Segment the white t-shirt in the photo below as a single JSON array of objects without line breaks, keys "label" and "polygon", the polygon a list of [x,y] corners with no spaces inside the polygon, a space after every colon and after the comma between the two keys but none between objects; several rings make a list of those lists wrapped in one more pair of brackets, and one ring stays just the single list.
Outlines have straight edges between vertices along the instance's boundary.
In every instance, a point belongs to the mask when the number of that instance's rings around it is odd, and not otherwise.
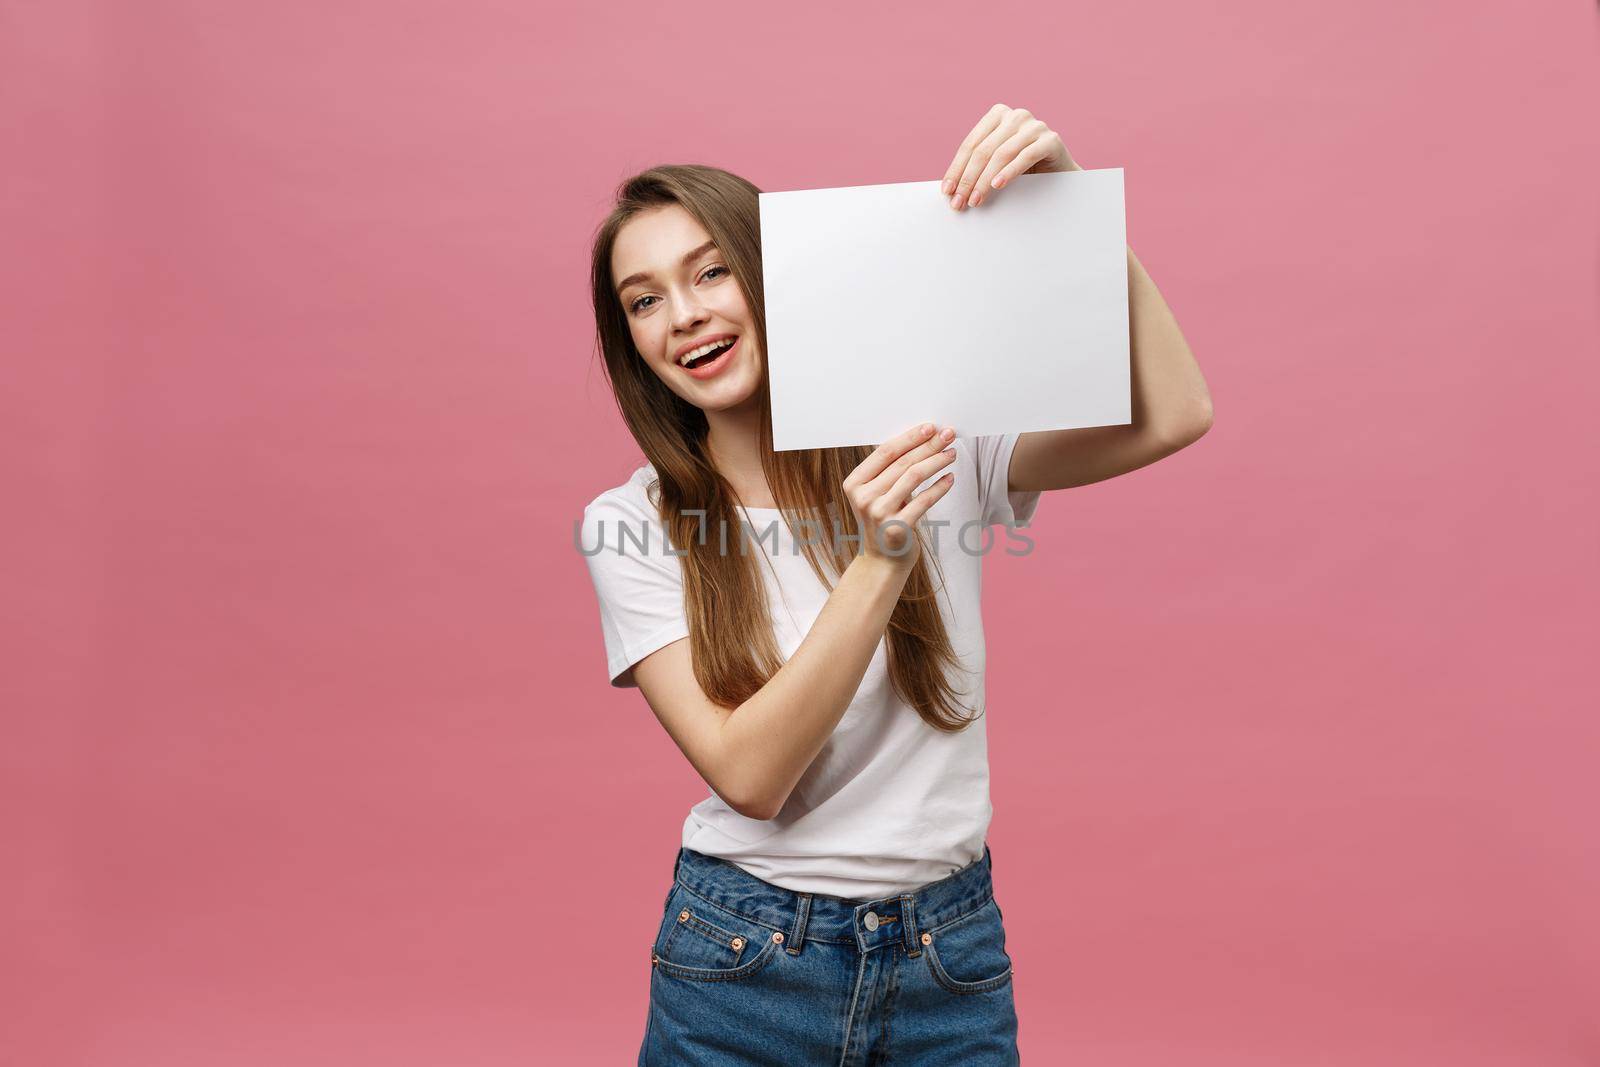
[{"label": "white t-shirt", "polygon": [[[888,677],[886,636],[880,643],[845,714],[776,817],[762,822],[739,815],[713,792],[689,811],[682,834],[683,846],[733,863],[758,878],[795,891],[864,899],[905,893],[948,875],[981,857],[991,814],[985,717],[954,733],[936,730],[897,697]],[[990,552],[1027,553],[1033,540],[1013,528],[1030,524],[1040,492],[1007,492],[1008,469],[1017,434],[955,438],[956,459],[935,477],[954,469],[954,485],[923,517],[930,552],[939,558],[945,584],[938,598],[952,646],[968,672],[952,679],[965,715],[984,712],[985,643],[980,606],[982,557]],[[689,633],[683,602],[680,560],[672,551],[650,494],[655,471],[646,463],[625,483],[599,495],[585,509],[580,542],[597,594],[611,685],[634,686],[631,667],[647,655]],[[749,551],[762,567],[779,651],[786,660],[798,647],[829,596],[777,509],[748,508]],[[739,531],[727,530],[728,552],[738,552]],[[707,544],[718,545],[716,524],[707,520]]]}]

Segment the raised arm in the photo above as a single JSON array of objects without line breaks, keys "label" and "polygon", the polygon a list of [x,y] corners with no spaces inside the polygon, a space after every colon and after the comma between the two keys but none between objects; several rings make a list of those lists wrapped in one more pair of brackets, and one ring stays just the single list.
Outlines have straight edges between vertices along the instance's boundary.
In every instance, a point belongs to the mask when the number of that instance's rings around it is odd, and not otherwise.
[{"label": "raised arm", "polygon": [[[1128,253],[1132,422],[1128,425],[1027,432],[1020,434],[1011,459],[1009,488],[1013,491],[1050,490],[1092,483],[1147,465],[1187,446],[1206,433],[1212,423],[1212,405],[1207,385],[1168,305],[1130,247]],[[958,147],[940,189],[956,211],[979,206],[1018,174],[1081,170],[1058,134],[1026,110],[997,103],[981,118]]]},{"label": "raised arm", "polygon": [[1010,487],[1013,491],[1060,489],[1104,480],[1155,462],[1197,441],[1212,426],[1212,404],[1207,384],[1167,303],[1130,247],[1128,252],[1132,420],[1131,424],[1020,433],[1010,465]]}]

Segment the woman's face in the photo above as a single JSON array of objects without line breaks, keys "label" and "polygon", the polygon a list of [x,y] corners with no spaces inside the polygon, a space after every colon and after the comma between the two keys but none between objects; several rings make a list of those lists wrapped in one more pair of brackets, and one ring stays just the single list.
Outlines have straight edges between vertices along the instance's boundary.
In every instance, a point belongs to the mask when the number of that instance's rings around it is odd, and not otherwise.
[{"label": "woman's face", "polygon": [[[744,293],[703,227],[681,206],[673,203],[635,216],[619,232],[612,251],[612,276],[619,283],[618,296],[636,348],[654,373],[679,396],[708,412],[728,410],[753,399],[758,389],[763,369]],[[734,339],[733,346],[714,350],[687,368],[688,354],[712,341]]]}]

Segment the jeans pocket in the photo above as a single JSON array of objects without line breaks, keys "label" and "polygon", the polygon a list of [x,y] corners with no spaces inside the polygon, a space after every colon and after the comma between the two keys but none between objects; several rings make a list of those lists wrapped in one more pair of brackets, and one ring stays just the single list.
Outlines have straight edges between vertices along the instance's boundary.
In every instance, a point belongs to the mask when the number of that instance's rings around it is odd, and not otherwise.
[{"label": "jeans pocket", "polygon": [[1000,988],[1012,979],[1012,962],[1005,948],[1005,931],[998,907],[992,896],[982,906],[966,915],[926,932],[928,937],[923,954],[933,978],[942,988],[955,993],[978,993]]},{"label": "jeans pocket", "polygon": [[728,981],[746,978],[758,972],[774,959],[781,947],[781,932],[707,902],[679,884],[668,895],[666,913],[652,949],[652,960],[657,969],[666,974],[694,981]]}]

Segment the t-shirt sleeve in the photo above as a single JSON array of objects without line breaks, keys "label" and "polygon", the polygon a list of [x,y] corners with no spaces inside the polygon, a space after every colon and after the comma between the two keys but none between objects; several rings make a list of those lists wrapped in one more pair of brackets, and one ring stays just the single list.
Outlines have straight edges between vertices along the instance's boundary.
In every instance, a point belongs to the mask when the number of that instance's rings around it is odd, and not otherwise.
[{"label": "t-shirt sleeve", "polygon": [[1020,435],[1016,432],[998,435],[981,435],[973,438],[979,493],[981,522],[984,526],[999,524],[1009,527],[1026,527],[1030,524],[1041,495],[1040,491],[1009,491],[1009,468],[1013,451]]},{"label": "t-shirt sleeve", "polygon": [[596,591],[610,683],[615,687],[637,687],[631,667],[651,653],[690,634],[683,606],[682,574],[679,556],[671,554],[671,546],[658,516],[616,500],[602,497],[585,507],[579,549],[584,556]]}]

